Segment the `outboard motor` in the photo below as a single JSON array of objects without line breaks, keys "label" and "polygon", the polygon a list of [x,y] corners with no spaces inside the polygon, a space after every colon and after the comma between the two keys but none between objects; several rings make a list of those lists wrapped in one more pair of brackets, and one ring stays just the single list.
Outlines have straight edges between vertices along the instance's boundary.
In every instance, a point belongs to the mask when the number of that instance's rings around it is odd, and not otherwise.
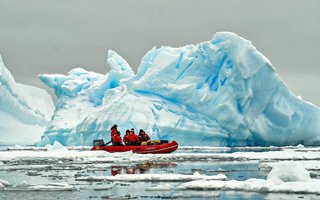
[{"label": "outboard motor", "polygon": [[102,139],[98,139],[100,140],[93,140],[93,146],[105,146],[104,140]]}]

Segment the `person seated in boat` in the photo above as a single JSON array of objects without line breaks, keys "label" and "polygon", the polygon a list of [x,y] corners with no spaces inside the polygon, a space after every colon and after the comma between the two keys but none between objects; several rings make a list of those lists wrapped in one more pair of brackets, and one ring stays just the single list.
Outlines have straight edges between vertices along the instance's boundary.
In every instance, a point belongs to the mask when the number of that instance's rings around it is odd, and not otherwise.
[{"label": "person seated in boat", "polygon": [[118,131],[117,128],[118,127],[117,124],[114,124],[111,128],[111,140],[113,136],[113,135],[117,134]]},{"label": "person seated in boat", "polygon": [[139,136],[138,134],[141,143],[144,142],[146,142],[150,140],[150,138],[148,134],[147,133],[146,134],[144,130],[140,129],[139,132]]},{"label": "person seated in boat", "polygon": [[123,138],[123,141],[125,145],[129,146],[129,134],[130,130],[128,129],[127,128],[126,133]]},{"label": "person seated in boat", "polygon": [[115,146],[123,146],[122,139],[119,131],[118,131],[112,136],[111,140],[112,138],[112,145]]},{"label": "person seated in boat", "polygon": [[111,140],[104,145],[107,145],[111,143],[113,143],[113,139],[114,135],[118,132],[117,128],[117,124],[114,124],[111,128],[111,132],[110,136]]},{"label": "person seated in boat", "polygon": [[132,146],[140,145],[140,141],[139,138],[135,133],[133,127],[130,132],[129,130],[129,137],[128,135],[129,145]]}]

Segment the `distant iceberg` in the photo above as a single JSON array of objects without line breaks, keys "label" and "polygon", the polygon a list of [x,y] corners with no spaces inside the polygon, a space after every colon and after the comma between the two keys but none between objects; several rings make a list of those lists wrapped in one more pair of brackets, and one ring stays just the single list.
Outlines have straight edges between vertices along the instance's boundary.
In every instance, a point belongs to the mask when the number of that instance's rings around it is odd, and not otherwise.
[{"label": "distant iceberg", "polygon": [[57,141],[64,145],[91,145],[93,139],[101,138],[105,140],[110,140],[110,127],[114,124],[119,125],[122,136],[127,128],[143,129],[150,134],[153,139],[162,139],[175,140],[182,145],[238,146],[257,145],[320,145],[320,112],[319,108],[294,96],[278,76],[269,60],[256,50],[250,41],[244,39],[233,33],[221,32],[214,35],[212,40],[194,45],[188,45],[180,48],[164,47],[151,49],[143,58],[135,75],[128,63],[114,51],[108,51],[108,63],[111,69],[109,73],[104,75],[80,69],[73,69],[66,75],[57,74],[53,75],[44,74],[39,77],[46,85],[54,89],[58,99],[55,112],[51,122],[38,145],[52,144]]},{"label": "distant iceberg", "polygon": [[15,81],[11,74],[5,66],[0,55],[0,145],[17,144],[33,144],[41,139],[41,136],[49,123],[54,110],[54,106],[51,97],[45,90],[31,86],[17,83]]}]

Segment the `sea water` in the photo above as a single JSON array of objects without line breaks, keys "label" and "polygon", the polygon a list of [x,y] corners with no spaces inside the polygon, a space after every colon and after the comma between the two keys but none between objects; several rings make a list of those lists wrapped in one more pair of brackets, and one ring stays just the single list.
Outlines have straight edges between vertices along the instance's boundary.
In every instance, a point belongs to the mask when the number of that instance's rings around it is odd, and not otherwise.
[{"label": "sea water", "polygon": [[[102,177],[115,176],[119,174],[181,174],[190,175],[197,173],[209,176],[214,176],[221,173],[227,176],[228,180],[246,180],[252,178],[265,179],[271,168],[265,167],[264,163],[277,162],[277,159],[250,159],[250,153],[290,150],[294,152],[318,152],[320,148],[300,148],[288,147],[280,148],[276,147],[258,148],[250,147],[238,148],[182,147],[174,153],[182,157],[170,157],[170,154],[158,157],[159,161],[153,156],[147,155],[123,154],[101,154],[90,157],[84,155],[91,153],[89,147],[79,148],[70,148],[66,153],[59,150],[50,152],[46,148],[26,147],[5,147],[0,149],[0,180],[8,181],[9,185],[0,188],[0,199],[106,199],[220,199],[302,199],[316,199],[320,197],[313,194],[282,194],[236,191],[204,190],[182,190],[179,186],[184,182],[179,180],[171,181],[110,181],[92,180],[88,181],[78,180],[79,177]],[[218,158],[226,154],[236,153],[243,153],[244,158]],[[311,170],[313,178],[319,178],[318,173],[320,169],[314,166]],[[64,153],[69,156],[57,156]],[[76,155],[69,157],[70,152]],[[159,186],[160,189],[151,189]],[[193,155],[189,157],[185,155]]]}]

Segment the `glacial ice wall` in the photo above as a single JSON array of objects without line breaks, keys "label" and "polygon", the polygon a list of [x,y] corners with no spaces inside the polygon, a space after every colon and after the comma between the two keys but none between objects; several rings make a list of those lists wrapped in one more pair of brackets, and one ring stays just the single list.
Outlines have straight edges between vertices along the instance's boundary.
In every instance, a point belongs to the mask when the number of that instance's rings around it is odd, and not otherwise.
[{"label": "glacial ice wall", "polygon": [[55,89],[58,99],[58,104],[50,125],[47,129],[39,145],[52,143],[56,140],[65,145],[91,145],[93,139],[101,138],[109,141],[109,129],[113,124],[117,124],[123,134],[127,128],[145,129],[153,139],[162,139],[175,140],[182,145],[238,146],[255,145],[294,145],[300,143],[306,145],[320,145],[320,111],[318,107],[299,99],[291,93],[276,73],[271,63],[250,42],[233,33],[222,32],[214,35],[212,40],[194,45],[188,45],[180,48],[164,47],[151,49],[143,58],[135,76],[127,62],[113,51],[109,51],[108,60],[111,70],[105,75],[89,72],[82,69],[74,69],[67,75],[42,75],[41,80],[50,87]]},{"label": "glacial ice wall", "polygon": [[41,136],[45,130],[46,127],[49,123],[54,110],[54,106],[50,95],[45,90],[27,85],[16,83],[13,77],[4,64],[0,55],[0,144],[33,144],[39,141]]}]

